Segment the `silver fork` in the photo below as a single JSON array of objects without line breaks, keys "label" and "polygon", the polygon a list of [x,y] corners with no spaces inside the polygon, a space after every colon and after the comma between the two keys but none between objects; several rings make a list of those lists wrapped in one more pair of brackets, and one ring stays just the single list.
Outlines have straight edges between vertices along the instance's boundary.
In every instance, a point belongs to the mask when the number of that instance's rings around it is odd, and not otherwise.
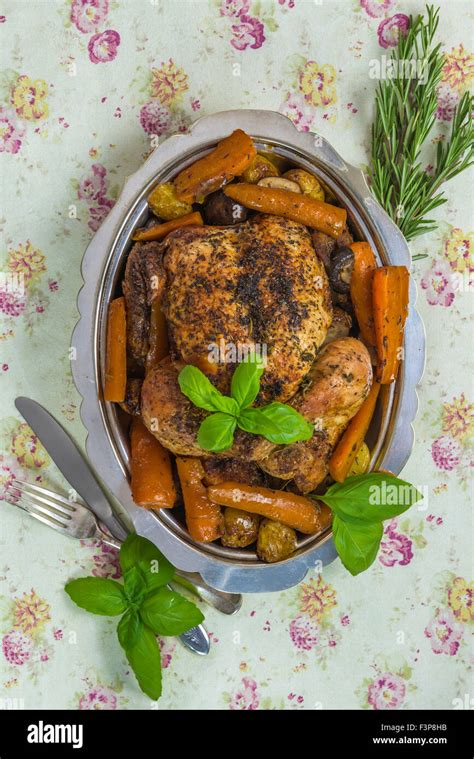
[{"label": "silver fork", "polygon": [[[96,538],[113,547],[120,548],[121,542],[107,533],[95,516],[83,503],[66,498],[46,488],[16,479],[6,488],[7,502],[20,508],[39,521],[65,535],[78,539],[91,539]],[[176,583],[182,585],[222,613],[230,615],[235,613],[240,609],[242,602],[241,594],[228,593],[216,590],[205,583],[198,573],[189,573],[175,569]]]}]

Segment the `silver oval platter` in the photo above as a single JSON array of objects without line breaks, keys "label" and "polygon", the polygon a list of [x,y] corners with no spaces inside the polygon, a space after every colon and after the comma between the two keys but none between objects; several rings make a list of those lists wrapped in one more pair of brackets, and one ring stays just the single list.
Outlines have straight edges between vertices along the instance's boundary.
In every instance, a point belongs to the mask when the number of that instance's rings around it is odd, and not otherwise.
[{"label": "silver oval platter", "polygon": [[[117,202],[87,248],[82,263],[83,286],[78,296],[79,319],[72,337],[72,345],[77,349],[77,359],[72,362],[73,377],[82,399],[81,416],[88,433],[86,446],[89,459],[100,477],[128,515],[136,531],[154,542],[175,566],[183,570],[199,572],[209,584],[221,590],[240,593],[277,591],[293,586],[302,580],[310,568],[324,566],[337,558],[330,530],[317,537],[307,536],[299,542],[297,552],[287,560],[273,564],[260,563],[253,550],[235,550],[211,544],[199,544],[192,541],[184,526],[170,510],[152,511],[137,507],[132,501],[128,475],[129,464],[128,439],[123,418],[115,405],[101,400],[107,309],[122,274],[134,230],[144,224],[148,217],[147,197],[156,183],[168,181],[187,165],[209,152],[218,141],[239,127],[251,135],[258,149],[271,150],[317,175],[346,209],[356,237],[369,241],[381,264],[411,265],[410,253],[404,237],[371,195],[362,172],[345,162],[327,141],[315,134],[298,132],[289,119],[275,112],[258,110],[232,110],[196,120],[189,133],[175,135],[163,141],[135,174],[128,178]],[[414,441],[412,425],[418,406],[416,387],[422,377],[425,355],[425,336],[422,321],[415,309],[416,289],[412,280],[409,313],[405,333],[405,356],[396,383],[384,387],[370,432],[371,469],[386,469],[398,475],[410,456]]]}]

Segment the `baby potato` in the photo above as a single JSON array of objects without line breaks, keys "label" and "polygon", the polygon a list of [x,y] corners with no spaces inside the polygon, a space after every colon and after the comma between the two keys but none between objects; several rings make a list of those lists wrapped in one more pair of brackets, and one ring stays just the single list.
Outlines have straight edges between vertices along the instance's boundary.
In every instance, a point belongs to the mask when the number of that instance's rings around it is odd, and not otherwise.
[{"label": "baby potato", "polygon": [[245,170],[241,176],[244,182],[254,184],[264,177],[279,176],[278,168],[269,159],[262,155],[257,153],[249,167]]},{"label": "baby potato", "polygon": [[325,195],[324,191],[316,177],[305,170],[299,169],[293,169],[286,172],[283,177],[298,184],[303,194],[307,195],[314,199],[324,201],[325,199]]},{"label": "baby potato", "polygon": [[224,534],[221,538],[221,541],[224,546],[237,548],[238,547],[245,547],[256,541],[259,529],[260,516],[230,507],[226,507],[224,511]]},{"label": "baby potato", "polygon": [[279,522],[267,519],[263,519],[259,528],[257,544],[257,554],[260,559],[268,563],[280,561],[288,557],[295,551],[297,539],[295,530]]},{"label": "baby potato", "polygon": [[370,451],[366,443],[364,442],[359,449],[357,453],[353,463],[348,473],[348,476],[354,476],[366,473],[369,465],[370,459]]},{"label": "baby potato", "polygon": [[169,221],[183,216],[192,213],[193,209],[191,204],[178,199],[173,183],[169,182],[157,186],[152,192],[148,198],[148,204],[152,212],[166,221]]}]

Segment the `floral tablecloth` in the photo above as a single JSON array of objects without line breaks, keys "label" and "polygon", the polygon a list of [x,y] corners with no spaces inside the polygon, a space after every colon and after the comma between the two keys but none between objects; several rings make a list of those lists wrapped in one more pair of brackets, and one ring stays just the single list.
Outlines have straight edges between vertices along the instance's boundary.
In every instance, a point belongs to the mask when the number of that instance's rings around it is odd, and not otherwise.
[{"label": "floral tablecloth", "polygon": [[[0,349],[1,424],[0,499],[15,476],[67,489],[49,457],[16,412],[13,401],[18,394],[34,397],[50,409],[83,446],[85,433],[79,418],[79,400],[70,373],[70,336],[77,317],[76,296],[81,285],[80,262],[87,243],[113,205],[125,177],[133,172],[161,137],[182,130],[201,115],[236,107],[269,108],[287,114],[299,128],[323,134],[352,164],[366,165],[376,80],[369,75],[371,62],[387,54],[408,22],[407,14],[423,11],[423,3],[392,0],[71,0],[6,1],[0,10],[0,150],[1,154]],[[460,708],[470,705],[471,558],[470,440],[474,426],[469,348],[472,336],[467,319],[473,303],[468,281],[474,241],[469,200],[473,177],[461,176],[447,188],[448,204],[437,211],[439,231],[416,241],[411,250],[428,256],[413,263],[419,290],[418,306],[427,327],[428,364],[421,386],[415,450],[403,474],[429,492],[427,506],[387,523],[380,553],[372,569],[354,579],[336,562],[287,592],[245,598],[241,613],[231,619],[205,608],[213,648],[209,658],[194,657],[168,637],[163,644],[164,694],[157,708],[268,709],[363,709]],[[72,605],[62,588],[69,577],[90,574],[119,577],[116,552],[99,544],[77,544],[37,524],[1,500],[0,707],[108,709],[151,708],[151,702],[140,693],[118,645],[113,620],[88,615]],[[473,75],[471,2],[442,0],[439,38],[446,53],[435,128],[442,135],[449,127],[454,107]]]}]

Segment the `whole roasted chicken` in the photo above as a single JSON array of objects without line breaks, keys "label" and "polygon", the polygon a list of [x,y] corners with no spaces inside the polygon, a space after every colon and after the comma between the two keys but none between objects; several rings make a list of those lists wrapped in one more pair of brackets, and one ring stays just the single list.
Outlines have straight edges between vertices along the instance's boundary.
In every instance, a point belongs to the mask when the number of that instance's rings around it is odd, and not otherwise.
[{"label": "whole roasted chicken", "polygon": [[171,356],[147,371],[141,391],[141,415],[148,428],[166,448],[179,455],[215,457],[197,444],[197,431],[207,412],[195,407],[180,391],[177,379],[181,366],[191,363],[201,369],[221,392],[228,393],[239,350],[253,348],[267,359],[256,404],[279,401],[291,404],[316,427],[312,440],[285,446],[273,444],[264,438],[237,430],[232,447],[217,458],[253,462],[264,472],[284,480],[293,480],[296,488],[304,493],[313,489],[326,477],[328,460],[339,435],[362,404],[371,386],[372,371],[369,353],[361,341],[346,336],[332,341],[321,350],[333,318],[330,290],[325,268],[315,251],[310,233],[304,225],[279,216],[261,215],[231,227],[184,227],[168,235],[164,242],[136,243],[128,259],[123,287],[127,311],[129,361],[137,368],[144,367],[149,347],[150,308],[157,298],[168,324]]}]

